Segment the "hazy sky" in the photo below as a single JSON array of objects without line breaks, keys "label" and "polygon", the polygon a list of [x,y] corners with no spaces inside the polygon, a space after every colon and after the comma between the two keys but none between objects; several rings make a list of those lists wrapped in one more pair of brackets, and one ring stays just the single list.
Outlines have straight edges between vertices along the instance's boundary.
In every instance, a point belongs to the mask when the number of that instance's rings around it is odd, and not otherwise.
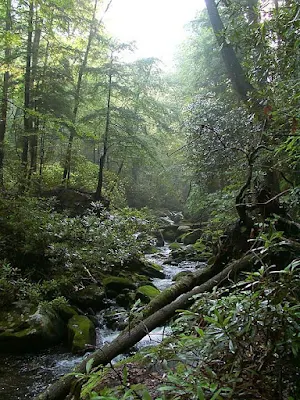
[{"label": "hazy sky", "polygon": [[195,18],[196,12],[204,7],[204,0],[113,0],[110,8],[105,17],[104,22],[109,32],[123,42],[136,41],[137,49],[135,58],[150,57],[155,57],[159,58],[170,67],[177,46],[184,40],[185,34],[184,25]]}]

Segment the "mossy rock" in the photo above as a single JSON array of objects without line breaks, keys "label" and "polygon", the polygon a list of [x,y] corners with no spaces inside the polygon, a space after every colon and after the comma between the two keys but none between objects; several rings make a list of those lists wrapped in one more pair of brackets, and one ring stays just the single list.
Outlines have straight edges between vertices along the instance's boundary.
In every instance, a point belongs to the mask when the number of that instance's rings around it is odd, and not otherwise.
[{"label": "mossy rock", "polygon": [[141,286],[137,289],[136,293],[136,297],[141,300],[148,303],[149,302],[160,293],[159,289],[156,288],[156,287],[149,285],[144,285],[146,286]]},{"label": "mossy rock", "polygon": [[122,293],[116,296],[116,302],[120,307],[124,307],[126,309],[130,308],[133,304],[135,299],[135,293],[130,291],[131,292],[126,293]]},{"label": "mossy rock", "polygon": [[117,293],[119,293],[124,289],[135,289],[136,287],[135,283],[130,279],[124,277],[114,276],[109,276],[105,278],[104,278],[102,283],[106,290],[113,291]]},{"label": "mossy rock", "polygon": [[2,326],[0,336],[0,351],[8,353],[37,351],[41,349],[61,342],[65,336],[66,332],[66,325],[60,314],[50,306],[39,305],[34,314],[29,313],[25,315],[22,313],[18,314],[15,310],[7,314],[7,324],[0,323]]},{"label": "mossy rock", "polygon": [[96,338],[95,327],[93,323],[88,317],[80,315],[75,315],[69,320],[68,325],[68,341],[71,348],[72,353],[77,354],[84,354],[85,352],[93,350],[95,347],[96,342]]},{"label": "mossy rock", "polygon": [[195,230],[182,236],[183,242],[186,245],[192,244],[196,243],[197,240],[201,238],[203,231],[202,233],[202,229],[195,229]]},{"label": "mossy rock", "polygon": [[181,249],[181,245],[177,242],[174,242],[170,244],[169,247],[171,250],[177,250]]},{"label": "mossy rock", "polygon": [[151,278],[156,278],[163,279],[165,278],[165,274],[161,266],[157,264],[146,262],[145,262],[143,266],[143,268],[141,272],[145,275]]},{"label": "mossy rock", "polygon": [[162,231],[163,239],[168,242],[174,242],[178,236],[178,230],[177,232],[178,226],[176,225],[172,225],[165,227],[160,231]]},{"label": "mossy rock", "polygon": [[132,259],[127,261],[124,267],[130,271],[145,275],[146,276],[152,278],[158,278],[162,279],[165,278],[165,274],[164,274],[162,269],[159,265],[151,263],[148,261],[144,259]]},{"label": "mossy rock", "polygon": [[87,286],[81,290],[71,293],[73,294],[69,297],[71,301],[79,307],[86,309],[90,307],[96,310],[101,310],[104,306],[105,292],[104,288],[95,284]]},{"label": "mossy rock", "polygon": [[177,228],[178,233],[182,234],[187,233],[191,231],[191,226],[189,225],[182,225],[178,226],[178,230]]},{"label": "mossy rock", "polygon": [[128,316],[128,311],[123,307],[117,307],[113,306],[104,311],[104,315],[103,318],[104,322],[107,327],[108,328],[114,330],[121,330],[125,327],[127,323],[126,320]]}]

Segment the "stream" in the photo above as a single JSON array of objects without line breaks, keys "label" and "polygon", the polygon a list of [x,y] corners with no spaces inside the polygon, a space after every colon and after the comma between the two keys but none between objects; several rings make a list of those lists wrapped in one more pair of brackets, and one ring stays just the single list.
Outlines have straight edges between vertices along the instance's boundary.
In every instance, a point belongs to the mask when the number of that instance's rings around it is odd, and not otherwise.
[{"label": "stream", "polygon": [[[47,385],[55,380],[59,377],[69,372],[81,361],[83,357],[70,354],[64,346],[57,346],[37,354],[7,355],[0,355],[0,400],[13,400],[32,399],[44,390]],[[200,262],[184,261],[177,265],[168,264],[164,264],[169,257],[170,250],[168,246],[160,247],[158,253],[145,256],[148,260],[162,266],[166,277],[163,279],[156,278],[152,280],[154,285],[161,290],[165,289],[173,283],[172,278],[178,273],[182,271],[193,271],[197,268],[204,266],[206,264]],[[103,311],[97,314],[99,321],[100,328],[96,328],[97,334],[97,347],[101,347],[105,343],[110,342],[117,337],[119,331],[111,329],[101,322],[103,318]],[[170,332],[168,328],[162,327],[154,330],[139,342],[136,348],[157,344]]]}]

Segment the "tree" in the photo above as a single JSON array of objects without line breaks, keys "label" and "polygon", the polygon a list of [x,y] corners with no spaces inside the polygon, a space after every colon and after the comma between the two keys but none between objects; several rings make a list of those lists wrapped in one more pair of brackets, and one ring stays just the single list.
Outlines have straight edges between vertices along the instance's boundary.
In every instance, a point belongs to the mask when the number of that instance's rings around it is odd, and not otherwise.
[{"label": "tree", "polygon": [[246,78],[242,67],[231,44],[227,41],[224,33],[225,29],[219,14],[216,4],[214,0],[205,0],[206,5],[209,17],[216,37],[221,49],[221,54],[229,76],[233,86],[235,89],[239,97],[245,102],[249,97],[249,92],[253,92],[253,88]]},{"label": "tree", "polygon": [[4,63],[6,71],[4,73],[3,80],[3,84],[1,106],[0,134],[0,188],[3,189],[4,187],[4,178],[3,174],[4,158],[4,144],[6,129],[7,122],[8,100],[9,83],[10,75],[9,69],[11,53],[10,35],[12,29],[11,8],[11,0],[7,0],[6,5],[5,30],[5,38]]}]

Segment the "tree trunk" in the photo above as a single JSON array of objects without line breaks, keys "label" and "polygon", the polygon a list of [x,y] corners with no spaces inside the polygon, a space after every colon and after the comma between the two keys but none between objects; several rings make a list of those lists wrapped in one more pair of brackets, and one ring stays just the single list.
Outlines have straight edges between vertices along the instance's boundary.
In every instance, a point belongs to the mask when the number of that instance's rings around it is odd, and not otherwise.
[{"label": "tree trunk", "polygon": [[216,5],[214,0],[205,0],[206,5],[211,24],[217,40],[221,48],[221,54],[229,77],[236,92],[242,101],[247,101],[249,97],[248,93],[254,90],[253,86],[247,80],[243,70],[234,50],[231,44],[227,42],[224,34],[225,30]]},{"label": "tree trunk", "polygon": [[[4,74],[3,81],[2,99],[1,106],[0,134],[0,189],[4,188],[3,164],[4,162],[4,143],[6,130],[7,116],[8,102],[8,98],[9,80],[10,76],[8,68],[10,61],[11,50],[10,49],[9,39],[10,38],[6,37],[5,54],[4,53],[6,68],[7,69]],[[11,30],[12,25],[11,16],[11,0],[7,0],[6,9],[6,17],[5,32],[7,36]]]},{"label": "tree trunk", "polygon": [[[39,24],[38,18],[36,18],[36,24],[34,38],[32,48],[32,67],[31,80],[32,96],[35,97],[36,93],[35,84],[37,76],[37,70],[39,51],[39,47],[41,35],[41,27],[37,25]],[[30,136],[29,144],[30,150],[30,175],[36,171],[37,167],[37,156],[38,138],[37,134],[39,127],[39,121],[38,117],[34,117],[32,124],[32,132]],[[37,100],[34,99],[34,104],[31,104],[32,108],[37,112]]]},{"label": "tree trunk", "polygon": [[23,145],[21,161],[22,161],[23,176],[24,182],[21,187],[21,191],[23,191],[25,187],[25,182],[27,177],[28,161],[29,137],[32,131],[33,125],[32,116],[28,112],[30,108],[31,104],[31,77],[32,69],[31,71],[32,57],[32,47],[33,27],[34,5],[32,0],[31,0],[29,4],[28,27],[27,45],[26,60],[25,80],[24,89],[24,106],[25,110],[24,117],[24,128]]},{"label": "tree trunk", "polygon": [[[75,372],[82,373],[86,373],[86,365],[89,360],[93,360],[92,366],[95,367],[101,365],[105,365],[118,355],[123,353],[137,343],[150,332],[157,327],[165,324],[173,317],[178,309],[185,308],[193,302],[192,296],[212,290],[215,286],[234,278],[237,273],[242,270],[249,270],[257,260],[256,256],[251,254],[246,256],[230,265],[221,272],[200,286],[196,287],[183,295],[171,303],[161,308],[153,314],[140,322],[135,326],[129,328],[123,332],[114,340],[109,344],[104,345],[103,347],[90,355],[85,359],[75,368]],[[66,375],[49,387],[45,392],[38,396],[37,400],[63,400],[68,394],[72,385],[77,379],[72,375]]]},{"label": "tree trunk", "polygon": [[103,180],[104,168],[108,150],[108,142],[109,136],[110,120],[111,106],[112,84],[112,72],[113,54],[111,54],[111,58],[109,75],[108,88],[107,103],[106,120],[104,136],[103,141],[103,152],[99,159],[99,164],[98,181],[97,188],[95,194],[95,200],[97,201],[101,200],[102,196],[103,184]]},{"label": "tree trunk", "polygon": [[95,0],[93,13],[87,45],[82,63],[79,70],[76,87],[74,98],[74,104],[72,124],[74,124],[70,128],[70,132],[65,161],[63,176],[63,181],[68,183],[70,178],[70,171],[72,154],[72,150],[74,138],[76,133],[76,129],[75,127],[78,111],[80,100],[80,95],[82,84],[83,75],[85,71],[91,46],[95,33],[95,22],[97,7],[98,0]]}]

